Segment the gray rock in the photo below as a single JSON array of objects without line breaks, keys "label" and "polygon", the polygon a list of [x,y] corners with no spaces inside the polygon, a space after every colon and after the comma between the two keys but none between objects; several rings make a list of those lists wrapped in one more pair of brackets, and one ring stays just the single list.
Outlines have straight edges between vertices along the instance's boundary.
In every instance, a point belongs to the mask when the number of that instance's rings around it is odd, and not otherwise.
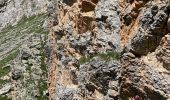
[{"label": "gray rock", "polygon": [[10,84],[6,84],[3,88],[0,89],[0,95],[2,95],[8,93],[11,89],[11,85]]},{"label": "gray rock", "polygon": [[114,98],[118,97],[116,98],[118,98],[119,94],[117,91],[109,89],[108,92],[108,96]]},{"label": "gray rock", "polygon": [[109,88],[113,90],[116,90],[117,92],[118,88],[118,81],[110,81],[109,84]]},{"label": "gray rock", "polygon": [[158,60],[161,60],[159,61],[163,62],[164,66],[166,69],[170,70],[170,61],[169,63],[170,59],[170,44],[169,46],[170,42],[170,34],[166,34],[168,35],[165,35],[165,38],[164,36],[161,42],[161,45],[157,48],[156,53]]},{"label": "gray rock", "polygon": [[32,56],[31,51],[28,47],[27,47],[26,46],[22,48],[21,51],[21,59],[25,60],[29,60],[27,59],[30,58]]},{"label": "gray rock", "polygon": [[92,37],[92,34],[90,32],[86,32],[85,34],[84,32],[84,36],[79,36],[73,37],[73,40],[69,42],[71,42],[71,46],[78,52],[82,54],[86,54],[88,52],[86,51],[88,46],[90,46],[91,41]]},{"label": "gray rock", "polygon": [[[112,61],[106,61],[108,62],[103,61],[98,58],[91,60],[88,65],[82,66],[80,68],[80,75],[78,77],[78,81],[85,83],[88,85],[87,88],[88,90],[89,88],[92,92],[95,87],[97,89],[101,89],[100,91],[104,92],[102,93],[107,93],[108,88],[109,86],[109,82],[112,80],[116,80],[118,73],[119,73],[117,69],[119,69],[119,62],[114,61],[110,60]],[[91,82],[93,83],[88,83]],[[94,88],[90,88],[93,87],[94,87]],[[87,80],[87,84],[86,82]]]},{"label": "gray rock", "polygon": [[22,75],[22,73],[20,69],[14,69],[12,72],[12,79],[14,80],[18,80]]},{"label": "gray rock", "polygon": [[48,20],[46,19],[43,24],[42,26],[47,32],[48,30]]},{"label": "gray rock", "polygon": [[119,33],[121,25],[120,17],[118,13],[120,10],[117,0],[109,0],[105,1],[101,0],[97,5],[95,9],[95,13],[97,28],[96,32],[97,36],[96,44],[101,52],[112,51],[121,51],[119,46],[121,37],[120,36],[118,33]]},{"label": "gray rock", "polygon": [[[158,46],[161,39],[161,38],[166,34],[162,32],[164,29],[167,17],[166,8],[160,10],[160,8],[158,13],[155,12],[158,12],[154,10],[154,9],[158,10],[154,7],[150,8],[145,8],[143,11],[143,16],[140,17],[140,22],[138,27],[137,30],[134,31],[134,35],[129,44],[131,48],[132,52],[138,55],[146,55],[147,53],[152,51],[156,49],[157,45]],[[159,5],[159,7],[164,7],[164,5]]]},{"label": "gray rock", "polygon": [[59,100],[72,100],[76,99],[75,96],[77,94],[77,90],[76,90],[73,88],[65,88],[61,86],[60,87],[60,88],[57,94],[59,98]]},{"label": "gray rock", "polygon": [[4,6],[7,0],[0,0],[0,8]]},{"label": "gray rock", "polygon": [[155,36],[147,34],[148,35],[144,34],[146,32],[141,28],[139,28],[139,29],[136,33],[135,37],[131,40],[131,48],[133,53],[139,55],[145,55],[149,52],[153,51],[158,45],[161,39],[161,36]]}]

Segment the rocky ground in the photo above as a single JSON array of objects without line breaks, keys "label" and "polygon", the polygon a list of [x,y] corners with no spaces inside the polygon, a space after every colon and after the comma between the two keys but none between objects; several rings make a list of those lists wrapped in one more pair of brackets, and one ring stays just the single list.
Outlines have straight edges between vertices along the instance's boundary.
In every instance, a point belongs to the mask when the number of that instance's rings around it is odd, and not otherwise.
[{"label": "rocky ground", "polygon": [[[45,56],[46,56],[44,47],[46,42],[48,30],[47,27],[47,16],[46,11],[42,11],[47,8],[45,6],[46,2],[40,3],[41,2],[39,1],[32,1],[32,2],[40,2],[36,4],[34,3],[34,5],[37,10],[29,11],[29,9],[32,9],[31,6],[32,5],[31,1],[5,0],[0,0],[0,9],[4,11],[0,13],[1,18],[0,19],[0,24],[3,26],[0,26],[0,81],[0,100],[6,100],[10,99],[15,100],[28,100],[37,99],[41,100],[43,97],[44,99],[48,98],[43,95],[47,89],[47,67],[45,63]],[[12,15],[13,12],[16,15]],[[4,25],[7,25],[4,29]],[[18,9],[20,10],[15,10]],[[13,16],[12,18],[10,17]]]},{"label": "rocky ground", "polygon": [[169,0],[59,0],[50,0],[46,1],[32,0],[0,0],[0,22],[1,26],[0,37],[0,100],[6,100],[10,99],[17,100],[170,100],[170,16],[170,4]]}]

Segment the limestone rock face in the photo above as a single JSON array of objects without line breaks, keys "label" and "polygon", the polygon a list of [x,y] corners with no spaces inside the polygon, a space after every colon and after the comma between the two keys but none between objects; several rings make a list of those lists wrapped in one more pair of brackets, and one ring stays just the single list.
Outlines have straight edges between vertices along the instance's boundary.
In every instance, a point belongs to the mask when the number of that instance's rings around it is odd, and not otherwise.
[{"label": "limestone rock face", "polygon": [[14,100],[96,100],[170,100],[170,0],[0,0],[0,82],[0,99],[8,97]]},{"label": "limestone rock face", "polygon": [[[52,15],[51,21],[52,25],[49,40],[51,40],[49,47],[53,48],[55,52],[49,52],[49,55],[56,55],[57,61],[57,65],[53,68],[57,67],[58,68],[50,73],[58,78],[55,78],[58,86],[50,85],[49,91],[49,98],[66,99],[92,99],[96,100],[113,99],[117,100],[118,98],[127,100],[131,98],[159,100],[166,100],[169,96],[169,75],[165,71],[167,67],[165,67],[164,63],[168,64],[169,61],[168,56],[168,38],[166,34],[168,34],[169,25],[168,21],[169,13],[168,0],[162,1],[148,1],[134,0],[130,1],[120,0],[79,0],[77,1],[70,1],[69,3],[65,1],[59,3],[61,9],[57,10],[59,22],[56,25]],[[120,53],[121,57],[120,59],[115,59],[115,52]],[[52,66],[56,60],[49,57],[49,61],[54,62],[50,64]],[[51,36],[55,34],[57,40],[55,42]],[[53,13],[55,13],[56,9]],[[59,91],[61,92],[54,92]]]},{"label": "limestone rock face", "polygon": [[163,62],[164,65],[163,65],[166,69],[170,70],[170,61],[169,63],[170,59],[169,53],[170,51],[170,44],[169,46],[170,40],[170,34],[166,34],[168,35],[165,35],[165,37],[163,37],[159,47],[158,48],[156,54],[157,52],[157,58],[162,62]]},{"label": "limestone rock face", "polygon": [[28,17],[39,14],[44,12],[44,13],[46,12],[46,8],[47,0],[1,0],[0,3],[0,17],[1,15],[0,22],[0,30],[8,25],[16,25],[18,21],[22,19],[24,17]]},{"label": "limestone rock face", "polygon": [[136,25],[133,35],[134,33],[134,35],[130,41],[130,45],[132,49],[132,51],[136,54],[140,55],[147,54],[149,52],[154,50],[158,46],[160,41],[162,37],[165,33],[164,32],[166,28],[166,22],[168,17],[167,8],[164,8],[165,4],[161,4],[157,6],[154,5],[148,8],[143,8],[139,15],[139,22],[137,27]]}]

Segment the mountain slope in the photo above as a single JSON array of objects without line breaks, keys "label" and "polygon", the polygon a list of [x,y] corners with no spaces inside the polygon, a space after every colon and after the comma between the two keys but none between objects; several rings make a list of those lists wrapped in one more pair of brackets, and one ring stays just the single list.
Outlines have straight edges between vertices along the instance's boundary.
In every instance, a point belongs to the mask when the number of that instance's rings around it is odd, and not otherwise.
[{"label": "mountain slope", "polygon": [[170,44],[170,4],[169,0],[47,0],[0,0],[0,20],[1,26],[0,37],[0,99],[27,100],[170,100]]}]

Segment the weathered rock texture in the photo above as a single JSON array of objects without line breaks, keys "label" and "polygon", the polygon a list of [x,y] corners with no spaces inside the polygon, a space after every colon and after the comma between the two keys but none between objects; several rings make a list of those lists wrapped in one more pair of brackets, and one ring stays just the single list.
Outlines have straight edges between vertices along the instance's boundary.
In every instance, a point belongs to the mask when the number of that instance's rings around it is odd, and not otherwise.
[{"label": "weathered rock texture", "polygon": [[0,0],[0,18],[1,16],[0,21],[0,30],[8,25],[16,25],[18,21],[22,19],[24,17],[28,17],[46,12],[46,10],[47,0]]},{"label": "weathered rock texture", "polygon": [[[168,33],[169,33],[169,0],[160,1],[162,0],[76,0],[69,1],[65,0],[58,2],[54,0],[50,4],[56,4],[52,12],[49,13],[49,24],[54,26],[49,28],[52,33],[49,37],[48,47],[53,46],[48,50],[49,56],[49,69],[54,66],[54,70],[49,77],[49,86],[54,83],[51,79],[51,77],[55,77],[56,84],[49,88],[49,93],[50,99],[65,100],[71,100],[75,99],[82,100],[110,100],[115,99],[126,100],[134,98],[136,100],[140,99],[145,100],[165,100],[170,99],[169,62],[169,37]],[[120,53],[121,58],[114,59],[112,58],[115,53]],[[55,66],[52,61],[57,59]],[[52,42],[54,37],[56,38],[55,42]],[[111,57],[107,57],[107,54],[112,55]]]},{"label": "weathered rock texture", "polygon": [[6,100],[10,99],[15,100],[36,100],[49,99],[47,98],[49,97],[45,96],[47,88],[47,68],[45,62],[45,51],[44,47],[47,34],[47,17],[46,10],[47,0],[0,0],[0,100]]},{"label": "weathered rock texture", "polygon": [[[0,99],[3,98],[9,97],[15,100],[97,100],[170,100],[170,0],[48,0],[48,2],[45,0],[0,0],[0,21],[2,30],[0,34],[0,66],[0,70],[6,71],[0,74],[0,95]],[[30,17],[30,19],[18,21],[24,16]],[[12,58],[16,58],[12,62],[7,59],[14,53]],[[46,33],[48,28],[48,37],[46,40],[46,35],[41,33]],[[11,23],[12,26],[5,28],[4,27]],[[47,14],[40,14],[46,10],[47,10]],[[20,48],[18,53],[14,52]],[[49,19],[45,19],[47,15]],[[9,61],[4,61],[4,59]]]}]

